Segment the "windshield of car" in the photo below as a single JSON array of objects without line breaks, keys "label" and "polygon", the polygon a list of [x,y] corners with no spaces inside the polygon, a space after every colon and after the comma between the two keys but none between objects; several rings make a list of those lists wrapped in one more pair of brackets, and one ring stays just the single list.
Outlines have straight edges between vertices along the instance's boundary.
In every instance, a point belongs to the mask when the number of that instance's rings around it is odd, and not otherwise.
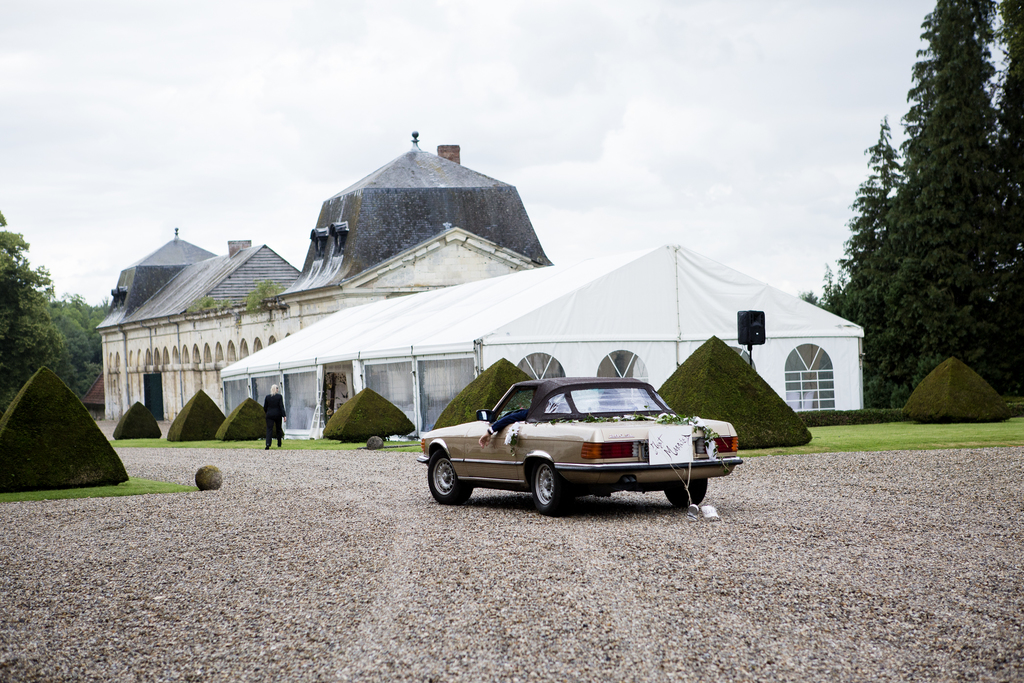
[{"label": "windshield of car", "polygon": [[513,411],[530,408],[535,390],[531,388],[529,389],[521,389],[514,393],[506,403],[502,407],[499,413],[498,418],[502,417]]},{"label": "windshield of car", "polygon": [[626,413],[660,411],[664,410],[646,389],[639,387],[601,387],[575,390],[570,392],[573,403],[579,413]]}]

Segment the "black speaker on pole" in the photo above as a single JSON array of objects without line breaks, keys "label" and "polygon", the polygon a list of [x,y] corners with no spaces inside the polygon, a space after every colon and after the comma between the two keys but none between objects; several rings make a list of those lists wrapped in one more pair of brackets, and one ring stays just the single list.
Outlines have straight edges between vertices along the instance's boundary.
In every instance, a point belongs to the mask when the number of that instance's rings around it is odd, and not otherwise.
[{"label": "black speaker on pole", "polygon": [[752,345],[763,345],[765,342],[766,334],[765,315],[763,311],[739,311],[737,315],[738,329],[738,338],[739,344],[747,346],[751,366],[753,366],[752,353]]}]

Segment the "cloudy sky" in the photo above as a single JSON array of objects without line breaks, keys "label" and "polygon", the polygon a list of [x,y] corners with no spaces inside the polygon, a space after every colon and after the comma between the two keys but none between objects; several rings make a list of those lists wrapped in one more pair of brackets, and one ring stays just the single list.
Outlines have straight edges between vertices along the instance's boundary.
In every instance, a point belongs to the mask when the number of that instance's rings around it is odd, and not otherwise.
[{"label": "cloudy sky", "polygon": [[934,0],[749,0],[427,1],[276,1],[5,0],[0,7],[0,212],[31,243],[30,262],[50,269],[58,294],[77,293],[95,304],[108,297],[120,270],[171,240],[177,226],[182,238],[216,253],[226,253],[229,238],[265,243],[300,268],[322,201],[408,150],[411,130],[419,130],[423,150],[459,143],[464,165],[517,187],[548,255],[555,263],[668,243],[682,244],[791,293],[820,289],[825,266],[842,256],[854,193],[868,172],[864,150],[876,142],[880,120],[888,115],[898,137],[923,20]]}]

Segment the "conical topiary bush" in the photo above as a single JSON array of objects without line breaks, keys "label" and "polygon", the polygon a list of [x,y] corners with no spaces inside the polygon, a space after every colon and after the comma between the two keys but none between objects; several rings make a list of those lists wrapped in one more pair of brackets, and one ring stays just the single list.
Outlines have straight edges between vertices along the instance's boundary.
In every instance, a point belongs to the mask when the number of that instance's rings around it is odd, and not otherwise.
[{"label": "conical topiary bush", "polygon": [[903,414],[918,422],[930,423],[969,422],[994,422],[1011,418],[1011,412],[1005,401],[981,376],[955,357],[951,357],[941,363],[919,383],[903,408]]},{"label": "conical topiary bush", "polygon": [[797,414],[737,353],[716,337],[712,337],[694,352],[661,387],[659,393],[678,414],[728,421],[737,429],[740,449],[754,449],[807,444],[812,438],[810,432]]},{"label": "conical topiary bush", "polygon": [[167,436],[167,441],[187,441],[212,440],[216,437],[217,431],[226,418],[214,401],[202,390],[199,390],[185,405],[171,424]]},{"label": "conical topiary bush", "polygon": [[116,440],[148,438],[160,438],[162,433],[156,420],[149,409],[139,402],[135,402],[122,416],[114,430],[112,437]]},{"label": "conical topiary bush", "polygon": [[264,409],[253,399],[247,398],[234,409],[217,430],[215,438],[219,440],[230,441],[242,441],[260,439],[265,437],[266,429],[266,415]]},{"label": "conical topiary bush", "polygon": [[113,485],[129,480],[124,465],[80,400],[53,372],[44,367],[37,371],[20,390],[0,420],[0,492],[42,490]]},{"label": "conical topiary bush", "polygon": [[499,399],[505,394],[509,387],[517,382],[531,379],[529,375],[505,359],[499,359],[463,389],[448,405],[439,416],[432,428],[436,429],[476,420],[476,411],[480,409],[489,409],[494,407]]},{"label": "conical topiary bush", "polygon": [[415,427],[401,410],[372,390],[367,388],[359,392],[337,410],[327,423],[323,434],[325,438],[347,442],[365,443],[371,436],[387,437],[391,435],[403,435],[414,431]]}]

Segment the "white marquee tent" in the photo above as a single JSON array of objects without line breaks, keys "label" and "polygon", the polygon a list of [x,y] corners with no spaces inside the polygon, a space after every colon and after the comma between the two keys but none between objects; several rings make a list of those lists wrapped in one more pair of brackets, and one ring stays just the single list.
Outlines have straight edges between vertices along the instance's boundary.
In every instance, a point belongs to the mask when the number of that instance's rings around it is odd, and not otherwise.
[{"label": "white marquee tent", "polygon": [[[713,335],[741,351],[737,343],[737,311],[765,311],[767,343],[752,350],[758,374],[797,410],[862,408],[860,353],[863,331],[861,327],[680,246],[664,247],[586,260],[574,265],[547,267],[345,309],[221,370],[228,411],[249,395],[261,402],[271,383],[281,384],[289,412],[288,436],[320,435],[320,405],[334,406],[367,385],[403,409],[420,432],[430,428],[446,404],[479,373],[502,357],[538,376],[637,376],[659,387],[695,349]],[[342,384],[346,391],[329,400],[323,394],[326,379],[331,388]]]}]

